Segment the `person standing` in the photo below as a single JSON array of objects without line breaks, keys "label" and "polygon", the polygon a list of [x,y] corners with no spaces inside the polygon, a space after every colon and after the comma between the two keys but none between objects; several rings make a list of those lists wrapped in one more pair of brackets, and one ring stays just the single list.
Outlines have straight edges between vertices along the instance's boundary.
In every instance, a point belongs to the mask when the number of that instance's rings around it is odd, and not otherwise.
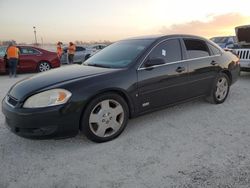
[{"label": "person standing", "polygon": [[61,63],[61,58],[63,53],[62,44],[62,42],[58,42],[57,45],[57,55]]},{"label": "person standing", "polygon": [[70,42],[68,48],[68,60],[69,64],[73,64],[74,60],[74,56],[76,49],[75,43],[74,45],[72,42]]},{"label": "person standing", "polygon": [[14,45],[12,44],[11,43],[7,49],[7,61],[9,69],[9,76],[12,77],[16,77],[17,66],[19,58],[19,53],[20,55],[19,49]]}]

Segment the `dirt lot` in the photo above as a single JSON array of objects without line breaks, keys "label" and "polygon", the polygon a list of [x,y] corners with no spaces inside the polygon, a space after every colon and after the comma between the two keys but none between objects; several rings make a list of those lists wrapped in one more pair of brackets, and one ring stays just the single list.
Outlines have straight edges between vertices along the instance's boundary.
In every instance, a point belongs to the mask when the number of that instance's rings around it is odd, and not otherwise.
[{"label": "dirt lot", "polygon": [[[146,187],[150,188],[161,187],[181,187],[185,188],[206,187],[218,187],[222,188],[241,187],[250,187],[250,74],[245,73],[232,88],[228,100],[222,105],[213,105],[200,100],[195,101],[169,108],[131,120],[122,135],[109,143],[97,144],[89,141],[82,135],[73,138],[60,140],[29,140],[15,135],[8,130],[5,125],[4,116],[0,112],[0,187],[21,187],[25,188],[34,187],[58,187],[62,188],[77,187],[123,187],[131,188],[138,187]],[[21,79],[30,75],[24,74],[15,79],[10,79],[6,76],[0,76],[0,99],[2,99],[12,84]]]}]

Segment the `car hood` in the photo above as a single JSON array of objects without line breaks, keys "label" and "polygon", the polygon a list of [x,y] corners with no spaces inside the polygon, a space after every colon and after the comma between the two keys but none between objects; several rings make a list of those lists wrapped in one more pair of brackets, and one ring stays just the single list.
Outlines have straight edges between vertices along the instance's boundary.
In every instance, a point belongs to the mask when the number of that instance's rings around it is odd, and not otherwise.
[{"label": "car hood", "polygon": [[112,69],[96,67],[91,66],[75,65],[70,65],[68,66],[67,66],[51,70],[46,72],[40,73],[34,76],[25,79],[17,83],[10,89],[9,94],[11,96],[18,100],[22,100],[27,96],[40,90],[63,82],[72,80],[76,79],[85,78],[97,75],[105,74],[116,71],[118,69]]},{"label": "car hood", "polygon": [[236,36],[238,41],[240,45],[244,46],[245,45],[250,45],[250,25],[245,25],[247,26],[240,26],[235,28]]}]

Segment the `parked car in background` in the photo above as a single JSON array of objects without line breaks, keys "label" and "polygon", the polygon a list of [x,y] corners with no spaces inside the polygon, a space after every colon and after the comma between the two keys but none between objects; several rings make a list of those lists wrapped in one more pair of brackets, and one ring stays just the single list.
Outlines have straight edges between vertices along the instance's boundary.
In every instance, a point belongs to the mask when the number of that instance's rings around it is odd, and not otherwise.
[{"label": "parked car in background", "polygon": [[237,40],[236,36],[221,36],[219,37],[214,37],[210,39],[212,41],[218,45],[222,48],[224,49],[225,48],[233,48],[236,44],[237,46]]},{"label": "parked car in background", "polygon": [[104,44],[96,44],[94,45],[90,45],[88,48],[90,49],[91,53],[87,55],[85,60],[87,60],[87,59],[95,54],[106,47],[108,46]]},{"label": "parked car in background", "polygon": [[[96,44],[98,45],[84,46],[76,46],[76,51],[74,57],[74,63],[76,63],[80,64],[99,51],[106,47],[106,45],[102,44]],[[68,48],[66,46],[63,50],[63,54],[61,59],[61,63],[63,64],[67,64],[68,62],[68,56],[67,52]]]},{"label": "parked car in background", "polygon": [[223,50],[212,42],[200,37],[188,35],[168,35],[164,36],[145,37],[123,40],[112,44],[88,59],[85,64],[68,66],[40,74],[21,81],[12,86],[2,103],[2,110],[11,129],[16,134],[27,137],[56,137],[77,135],[80,130],[90,139],[96,142],[103,142],[111,140],[120,135],[126,126],[128,119],[149,112],[171,105],[204,96],[210,102],[216,104],[223,103],[227,98],[231,85],[237,80],[239,73],[239,59],[231,53]]},{"label": "parked car in background", "polygon": [[240,58],[240,62],[241,70],[244,71],[250,71],[250,25],[243,25],[245,26],[240,26],[235,28],[236,35],[238,42],[238,47],[233,49],[239,57]]},{"label": "parked car in background", "polygon": [[[19,61],[17,67],[17,71],[20,72],[42,72],[50,70],[52,68],[60,67],[60,62],[58,58],[56,53],[45,50],[37,47],[31,46],[19,46],[18,44],[17,48],[18,47],[20,52]],[[7,46],[1,46],[0,49],[0,73],[4,73],[8,72],[8,67],[7,60],[5,56],[6,54]]]},{"label": "parked car in background", "polygon": [[[79,63],[79,64],[83,62],[85,59],[85,57],[88,53],[88,51],[85,46],[76,46],[76,51],[74,57],[74,63]],[[63,53],[61,59],[61,63],[64,64],[68,64],[68,47],[64,47],[63,49]]]}]

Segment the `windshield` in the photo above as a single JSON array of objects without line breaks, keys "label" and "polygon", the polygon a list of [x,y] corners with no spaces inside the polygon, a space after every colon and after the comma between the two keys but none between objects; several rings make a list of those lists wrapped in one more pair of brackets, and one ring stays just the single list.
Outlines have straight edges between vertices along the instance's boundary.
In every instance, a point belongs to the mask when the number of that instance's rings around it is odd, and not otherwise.
[{"label": "windshield", "polygon": [[5,56],[7,47],[3,46],[0,46],[0,57],[4,57]]},{"label": "windshield", "polygon": [[227,43],[227,42],[229,38],[230,37],[214,37],[216,38],[212,38],[211,40],[216,43]]},{"label": "windshield", "polygon": [[117,42],[107,47],[100,51],[92,57],[90,58],[86,61],[83,63],[92,66],[96,66],[110,68],[123,68],[128,66],[137,57],[141,54],[143,50],[149,46],[154,40],[147,39],[147,40],[139,39],[141,40],[129,40]]}]

